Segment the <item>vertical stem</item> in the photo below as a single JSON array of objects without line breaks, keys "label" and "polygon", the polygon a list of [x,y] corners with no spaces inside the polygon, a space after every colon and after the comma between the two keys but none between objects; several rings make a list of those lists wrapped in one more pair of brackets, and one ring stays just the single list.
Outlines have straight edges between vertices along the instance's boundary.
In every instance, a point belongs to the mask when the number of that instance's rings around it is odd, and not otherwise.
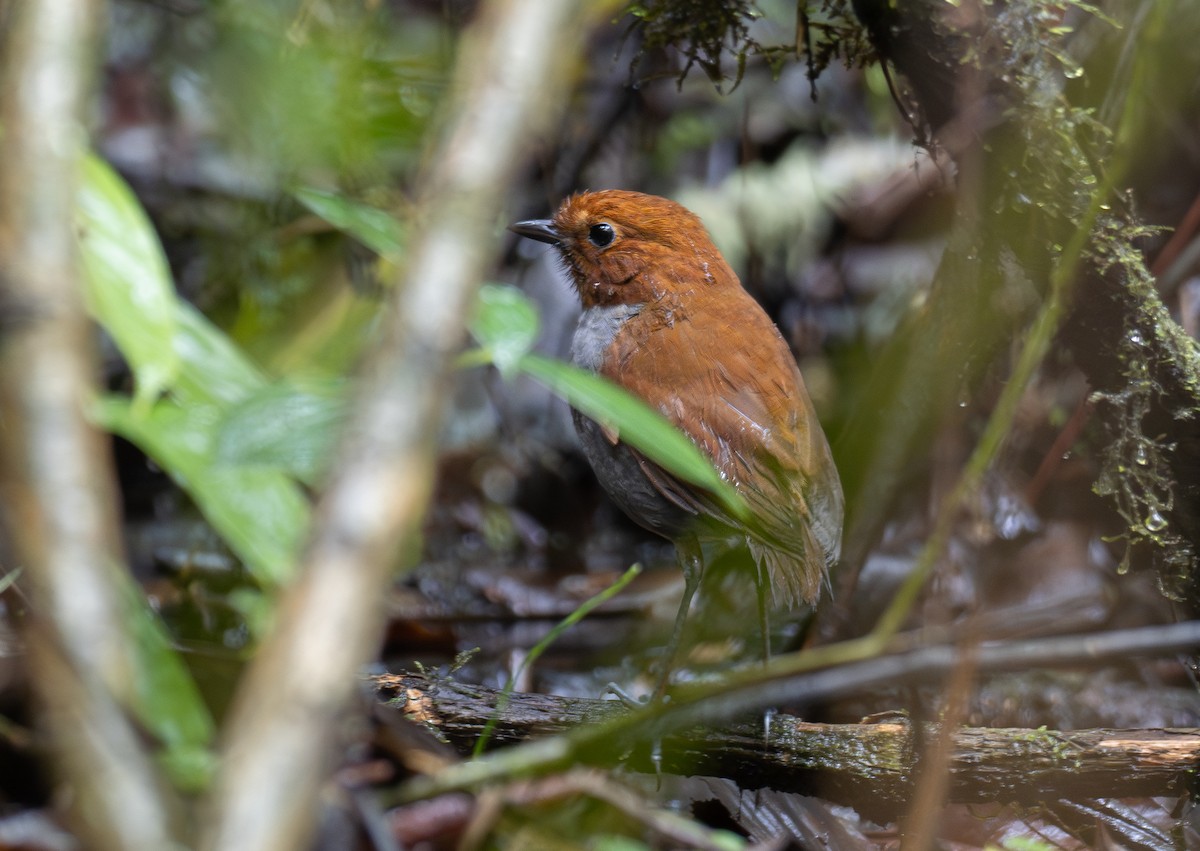
[{"label": "vertical stem", "polygon": [[0,106],[0,406],[0,505],[31,595],[31,611],[25,622],[31,678],[44,711],[40,715],[71,793],[68,797],[79,830],[93,848],[158,849],[170,847],[168,800],[141,738],[126,714],[136,669],[121,589],[115,483],[106,439],[90,425],[84,412],[94,393],[95,375],[91,330],[84,315],[72,222],[80,163],[88,138],[82,119],[92,78],[98,10],[93,0],[13,3],[8,12]]}]

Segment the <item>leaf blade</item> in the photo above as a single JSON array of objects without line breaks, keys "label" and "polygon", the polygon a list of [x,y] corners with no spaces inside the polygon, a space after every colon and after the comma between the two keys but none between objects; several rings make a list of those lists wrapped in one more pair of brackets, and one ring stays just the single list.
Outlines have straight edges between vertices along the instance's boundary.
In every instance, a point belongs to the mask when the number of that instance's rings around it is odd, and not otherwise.
[{"label": "leaf blade", "polygon": [[104,427],[134,442],[174,478],[264,588],[277,587],[288,580],[297,550],[308,527],[311,507],[295,482],[280,470],[212,464],[212,449],[223,411],[215,406],[190,406],[185,409],[169,399],[155,404],[148,414],[136,413],[128,399],[112,396],[99,399],[95,416]]},{"label": "leaf blade", "polygon": [[311,212],[339,230],[353,237],[380,255],[394,261],[403,256],[405,243],[405,230],[396,218],[386,211],[351,199],[336,193],[309,187],[302,187],[293,191],[293,196]]},{"label": "leaf blade", "polygon": [[490,356],[492,362],[507,379],[518,369],[521,358],[529,353],[537,339],[540,329],[540,315],[535,303],[513,286],[485,284],[479,292],[473,317],[469,323],[469,331]]},{"label": "leaf blade", "polygon": [[104,160],[90,154],[84,158],[75,214],[85,285],[85,300],[90,313],[110,333],[135,375],[135,398],[142,409],[171,385],[179,370],[179,359],[172,343],[176,330],[176,297],[165,255],[155,230],[130,188]]},{"label": "leaf blade", "polygon": [[734,516],[745,519],[751,515],[748,505],[730,483],[724,479],[707,456],[664,416],[627,391],[599,376],[564,363],[529,353],[519,361],[520,370],[562,397],[582,413],[600,422],[616,426],[622,440],[678,478],[709,490]]}]

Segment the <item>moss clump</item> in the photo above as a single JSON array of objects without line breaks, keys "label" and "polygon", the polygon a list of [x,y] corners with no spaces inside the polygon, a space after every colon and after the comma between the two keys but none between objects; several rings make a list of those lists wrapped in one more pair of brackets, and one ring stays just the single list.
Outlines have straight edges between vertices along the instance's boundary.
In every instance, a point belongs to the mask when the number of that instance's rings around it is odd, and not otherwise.
[{"label": "moss clump", "polygon": [[[1157,568],[1160,590],[1171,599],[1184,599],[1198,557],[1195,546],[1170,519],[1176,508],[1176,491],[1179,486],[1172,472],[1177,444],[1164,441],[1162,435],[1147,433],[1147,423],[1158,409],[1171,411],[1176,419],[1196,420],[1200,412],[1196,407],[1182,408],[1156,377],[1165,370],[1191,372],[1182,366],[1196,363],[1196,346],[1170,319],[1154,291],[1154,283],[1132,241],[1145,232],[1113,216],[1101,221],[1092,252],[1101,274],[1111,273],[1116,266],[1134,294],[1142,293],[1141,308],[1126,316],[1123,333],[1116,345],[1124,383],[1119,389],[1093,393],[1095,402],[1109,406],[1107,421],[1113,424],[1110,442],[1101,451],[1101,472],[1093,489],[1100,495],[1111,497],[1126,526],[1123,536],[1127,544],[1120,571],[1128,570],[1132,548],[1139,544],[1150,545]],[[1169,357],[1170,363],[1157,362]]]}]

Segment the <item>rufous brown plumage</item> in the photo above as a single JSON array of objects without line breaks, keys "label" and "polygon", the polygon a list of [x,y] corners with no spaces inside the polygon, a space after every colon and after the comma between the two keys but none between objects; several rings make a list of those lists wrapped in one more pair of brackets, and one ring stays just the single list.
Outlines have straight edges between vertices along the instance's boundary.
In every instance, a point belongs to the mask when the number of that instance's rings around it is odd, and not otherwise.
[{"label": "rufous brown plumage", "polygon": [[632,519],[675,543],[686,578],[685,592],[667,660],[668,667],[702,569],[701,542],[745,540],[757,566],[760,612],[768,595],[780,606],[816,602],[829,565],[838,557],[843,511],[842,491],[832,457],[795,360],[777,328],[741,284],[694,214],[671,200],[629,191],[579,193],[564,202],[552,220],[519,221],[511,230],[557,247],[584,308],[572,345],[574,363],[614,381],[655,408],[690,437],[748,503],[753,516],[746,522],[729,515],[711,495],[670,475],[589,418],[575,412],[575,423],[585,452],[605,490]]}]

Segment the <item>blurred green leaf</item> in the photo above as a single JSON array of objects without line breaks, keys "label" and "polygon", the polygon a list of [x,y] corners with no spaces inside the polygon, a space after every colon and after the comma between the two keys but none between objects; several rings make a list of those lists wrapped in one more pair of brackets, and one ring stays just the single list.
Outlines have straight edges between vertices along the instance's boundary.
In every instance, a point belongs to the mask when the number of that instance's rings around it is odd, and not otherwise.
[{"label": "blurred green leaf", "polygon": [[172,344],[176,329],[175,294],[162,246],[145,212],[125,182],[106,162],[91,154],[84,159],[76,214],[89,310],[114,339],[136,377],[135,397],[141,410],[171,384],[179,366],[177,353]]},{"label": "blurred green leaf", "polygon": [[748,506],[734,488],[720,476],[709,458],[665,417],[625,390],[599,376],[564,363],[529,353],[520,359],[519,369],[542,383],[588,417],[615,428],[623,441],[678,478],[709,490],[737,517],[749,517]]},{"label": "blurred green leaf", "polygon": [[237,401],[265,384],[265,378],[233,343],[194,308],[176,296],[160,242],[138,200],[119,176],[102,160],[89,156],[84,163],[84,179],[79,198],[79,219],[81,252],[87,274],[87,298],[94,316],[116,342],[137,377],[137,406],[139,413],[164,390],[171,390],[182,402],[202,404]]},{"label": "blurred green leaf", "polygon": [[237,403],[267,386],[267,378],[226,335],[195,308],[180,300],[176,305],[177,332],[171,343],[179,360],[180,368],[178,376],[170,390],[183,405],[212,405],[223,406]]},{"label": "blurred green leaf", "polygon": [[267,634],[274,625],[276,610],[273,599],[256,589],[243,586],[232,590],[225,598],[231,607],[240,614],[248,628],[251,635],[261,636]]},{"label": "blurred green leaf", "polygon": [[188,492],[202,513],[264,587],[277,586],[286,580],[299,544],[308,527],[310,508],[298,485],[285,474],[275,469],[214,464],[212,452],[218,427],[223,419],[222,409],[212,405],[194,405],[183,408],[171,401],[161,401],[145,416],[135,414],[127,398],[107,397],[99,401],[97,416],[103,426],[135,443],[165,470]]},{"label": "blurred green leaf", "polygon": [[446,61],[452,54],[443,47],[444,22],[438,16],[396,12],[391,4],[343,4],[334,15],[291,3],[216,3],[215,30],[206,33],[203,52],[193,62],[220,122],[224,145],[252,162],[247,171],[264,184],[301,175],[334,176],[357,185],[387,182],[402,168],[416,165],[424,129],[444,87]]},{"label": "blurred green leaf", "polygon": [[484,285],[479,292],[474,315],[469,324],[470,332],[486,351],[503,376],[510,377],[518,367],[520,361],[531,349],[539,333],[540,319],[537,307],[530,299],[514,287],[498,285]]},{"label": "blurred green leaf", "polygon": [[708,838],[718,849],[727,849],[727,851],[740,851],[748,846],[749,842],[742,837],[730,831],[721,829],[714,829],[708,834]]},{"label": "blurred green leaf", "polygon": [[350,199],[336,193],[310,188],[300,188],[293,192],[294,197],[309,210],[339,230],[353,237],[382,256],[395,261],[403,255],[405,241],[403,226],[394,216],[387,212]]},{"label": "blurred green leaf", "polygon": [[310,485],[317,484],[328,466],[335,438],[347,414],[346,385],[345,381],[330,379],[292,380],[272,384],[229,409],[216,430],[214,460],[222,466],[265,467],[286,471]]},{"label": "blurred green leaf", "polygon": [[[294,481],[276,469],[214,465],[213,452],[217,430],[228,409],[262,392],[268,385],[264,375],[229,338],[197,310],[174,295],[160,247],[136,199],[107,167],[95,160],[92,169],[103,192],[83,193],[84,251],[97,318],[114,337],[140,377],[138,358],[151,358],[150,380],[139,377],[139,395],[134,401],[113,397],[102,401],[97,410],[102,425],[137,444],[186,490],[204,515],[266,588],[282,582],[308,521],[309,506]],[[172,398],[154,403],[154,397],[168,389]],[[152,310],[138,312],[141,302],[154,306]],[[124,239],[137,250],[121,247]]]},{"label": "blurred green leaf", "polygon": [[216,757],[211,748],[215,733],[214,722],[190,674],[173,648],[165,628],[132,581],[127,581],[125,597],[134,640],[139,657],[134,687],[135,711],[140,721],[162,744],[161,760],[176,786],[186,792],[199,792],[205,788],[216,767]]}]

